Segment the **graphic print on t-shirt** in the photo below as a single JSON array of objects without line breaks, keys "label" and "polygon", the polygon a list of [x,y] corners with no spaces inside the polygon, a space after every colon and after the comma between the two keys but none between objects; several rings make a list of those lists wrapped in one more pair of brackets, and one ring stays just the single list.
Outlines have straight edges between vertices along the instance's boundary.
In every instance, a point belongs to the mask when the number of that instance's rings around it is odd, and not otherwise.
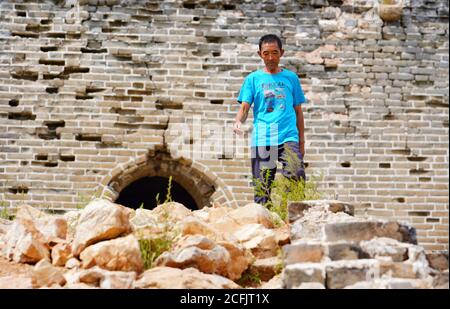
[{"label": "graphic print on t-shirt", "polygon": [[273,112],[276,107],[282,110],[286,109],[284,104],[286,96],[285,93],[285,86],[283,82],[272,82],[270,83],[262,83],[261,86],[264,91],[264,99],[266,110],[266,112]]}]

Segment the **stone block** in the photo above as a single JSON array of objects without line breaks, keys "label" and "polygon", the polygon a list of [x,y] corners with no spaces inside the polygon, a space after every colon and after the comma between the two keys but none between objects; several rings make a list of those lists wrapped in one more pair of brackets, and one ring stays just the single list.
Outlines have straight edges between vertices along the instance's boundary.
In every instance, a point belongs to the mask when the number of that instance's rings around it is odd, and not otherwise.
[{"label": "stone block", "polygon": [[380,261],[380,275],[387,275],[388,277],[403,278],[414,279],[419,278],[419,274],[416,270],[417,266],[411,263],[405,262]]},{"label": "stone block", "polygon": [[262,259],[257,259],[250,267],[250,273],[258,276],[260,280],[265,282],[270,280],[271,279],[278,273],[282,270],[282,261],[277,257],[272,257],[268,258]]},{"label": "stone block", "polygon": [[327,254],[329,258],[333,261],[342,260],[355,260],[363,258],[368,258],[369,256],[357,245],[349,243],[332,243],[327,245]]},{"label": "stone block", "polygon": [[360,281],[367,281],[379,274],[379,261],[371,259],[366,260],[344,261],[329,262],[326,266],[326,287],[329,289],[339,289],[356,283]]},{"label": "stone block", "polygon": [[443,271],[444,270],[449,269],[449,260],[448,251],[432,251],[434,252],[427,253],[426,256],[427,259],[430,267],[439,271]]},{"label": "stone block", "polygon": [[432,284],[434,289],[449,289],[449,273],[448,269],[438,274],[433,278],[433,282]]},{"label": "stone block", "polygon": [[381,237],[383,238],[375,238],[368,241],[362,241],[360,244],[361,249],[372,258],[381,257],[389,257],[395,262],[400,262],[404,261],[408,259],[408,246],[393,239],[389,238]]},{"label": "stone block", "polygon": [[326,241],[336,241],[343,240],[351,242],[359,242],[365,240],[369,240],[375,237],[388,237],[403,242],[408,242],[413,244],[417,244],[416,233],[414,228],[400,224],[396,222],[368,221],[357,221],[355,222],[343,222],[326,224],[323,229],[323,236]]},{"label": "stone block", "polygon": [[312,262],[314,263],[321,262],[325,254],[325,249],[323,245],[317,242],[316,243],[312,242],[298,241],[297,242],[289,245],[282,246],[283,252],[283,257],[285,265],[308,262]]},{"label": "stone block", "polygon": [[325,285],[325,268],[322,264],[308,263],[298,263],[296,264],[289,265],[284,268],[282,275],[283,284],[283,288],[292,288],[297,287],[306,282],[317,282]]}]

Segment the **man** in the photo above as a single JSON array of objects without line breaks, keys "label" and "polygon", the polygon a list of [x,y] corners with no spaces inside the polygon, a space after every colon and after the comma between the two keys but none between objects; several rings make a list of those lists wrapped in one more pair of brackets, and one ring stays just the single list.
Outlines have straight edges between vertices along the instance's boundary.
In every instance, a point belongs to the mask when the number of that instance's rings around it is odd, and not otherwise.
[{"label": "man", "polygon": [[[276,161],[280,161],[283,167],[282,174],[288,178],[305,179],[303,160],[305,154],[304,121],[301,105],[306,102],[299,79],[295,73],[279,66],[280,60],[284,53],[281,40],[277,35],[269,34],[260,38],[258,55],[264,62],[265,67],[261,70],[254,71],[246,77],[240,91],[238,101],[241,105],[235,120],[234,133],[243,134],[241,127],[247,118],[250,107],[253,105],[254,119],[254,128],[252,136],[251,151],[252,174],[255,181],[255,203],[265,204],[268,200],[270,195],[270,189],[263,196],[257,193],[257,182],[263,183],[270,188],[277,170]],[[298,158],[300,162],[292,173],[292,168],[288,169],[286,156],[287,148]]]}]

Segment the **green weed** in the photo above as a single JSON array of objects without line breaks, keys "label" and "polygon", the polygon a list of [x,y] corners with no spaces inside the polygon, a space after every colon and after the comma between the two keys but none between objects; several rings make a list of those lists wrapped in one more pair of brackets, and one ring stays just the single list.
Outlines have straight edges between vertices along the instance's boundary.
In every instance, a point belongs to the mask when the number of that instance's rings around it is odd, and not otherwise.
[{"label": "green weed", "polygon": [[[320,199],[322,196],[318,190],[318,182],[324,177],[321,175],[319,176],[311,175],[306,182],[302,179],[288,178],[280,174],[275,177],[274,181],[269,185],[271,175],[269,170],[267,169],[262,171],[263,179],[264,180],[254,179],[255,187],[255,194],[258,196],[269,196],[268,200],[264,206],[274,213],[277,213],[282,220],[286,221],[287,217],[287,205],[288,201],[294,201],[313,200]],[[297,170],[301,167],[302,163],[293,151],[287,148],[285,152],[287,164],[286,169],[291,175],[295,175]]]}]

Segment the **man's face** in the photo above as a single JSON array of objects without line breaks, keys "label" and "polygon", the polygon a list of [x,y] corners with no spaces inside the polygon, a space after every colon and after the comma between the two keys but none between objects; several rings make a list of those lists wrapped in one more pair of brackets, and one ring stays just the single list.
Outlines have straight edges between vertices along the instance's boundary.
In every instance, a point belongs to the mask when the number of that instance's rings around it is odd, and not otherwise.
[{"label": "man's face", "polygon": [[277,43],[275,42],[271,42],[269,43],[264,43],[261,45],[261,49],[262,50],[258,51],[258,55],[261,57],[264,62],[267,69],[272,70],[276,69],[278,66],[281,58],[284,52],[284,50],[280,49]]}]

